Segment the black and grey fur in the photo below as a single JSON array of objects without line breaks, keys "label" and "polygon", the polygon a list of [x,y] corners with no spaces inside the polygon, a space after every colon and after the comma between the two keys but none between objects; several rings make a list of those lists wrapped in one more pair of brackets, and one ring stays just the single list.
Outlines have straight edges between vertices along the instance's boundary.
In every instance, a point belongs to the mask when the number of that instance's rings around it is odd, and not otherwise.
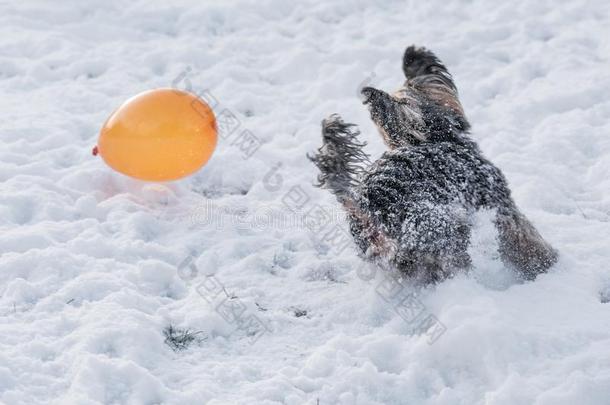
[{"label": "black and grey fur", "polygon": [[410,46],[404,54],[403,69],[407,79],[402,88],[392,95],[371,87],[363,88],[362,93],[371,115],[389,149],[372,165],[357,138],[359,134],[354,125],[344,123],[338,115],[332,115],[322,123],[323,145],[311,159],[320,169],[319,186],[330,190],[347,211],[351,231],[357,244],[367,259],[380,263],[389,263],[410,277],[425,283],[435,282],[451,276],[456,271],[471,266],[468,251],[472,214],[481,209],[495,210],[495,222],[498,232],[499,252],[503,261],[516,269],[527,279],[532,279],[556,263],[557,253],[540,235],[529,221],[519,211],[511,197],[507,182],[500,170],[484,157],[476,144],[468,135],[469,125],[458,98],[458,92],[448,71],[431,51]]}]

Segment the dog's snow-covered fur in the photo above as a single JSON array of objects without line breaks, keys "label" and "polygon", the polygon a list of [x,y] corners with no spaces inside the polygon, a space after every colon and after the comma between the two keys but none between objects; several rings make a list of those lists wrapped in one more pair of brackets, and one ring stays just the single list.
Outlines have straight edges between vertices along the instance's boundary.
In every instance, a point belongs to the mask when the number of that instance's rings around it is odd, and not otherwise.
[{"label": "dog's snow-covered fur", "polygon": [[319,185],[330,190],[347,211],[352,236],[367,259],[382,264],[390,264],[417,281],[431,283],[450,277],[457,270],[466,269],[471,265],[468,253],[472,214],[481,209],[495,210],[495,222],[498,232],[499,252],[503,261],[516,269],[527,279],[532,279],[555,263],[557,254],[518,209],[511,197],[507,182],[500,170],[484,157],[476,144],[468,135],[469,125],[458,98],[457,90],[448,71],[431,51],[410,46],[404,54],[403,69],[407,79],[403,87],[392,95],[371,87],[363,88],[362,93],[371,115],[389,149],[372,165],[362,148],[365,144],[358,141],[358,132],[353,124],[344,123],[338,115],[332,115],[322,123],[323,146],[310,159],[320,168]]}]

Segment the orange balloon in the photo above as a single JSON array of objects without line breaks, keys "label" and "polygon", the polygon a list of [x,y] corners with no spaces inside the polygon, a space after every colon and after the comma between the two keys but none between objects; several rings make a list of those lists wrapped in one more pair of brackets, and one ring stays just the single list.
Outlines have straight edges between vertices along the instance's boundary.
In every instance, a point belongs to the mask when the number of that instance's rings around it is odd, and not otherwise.
[{"label": "orange balloon", "polygon": [[101,129],[98,144],[93,150],[95,156],[98,152],[107,164],[116,171],[141,180],[156,181],[176,180],[194,173],[208,161],[214,151],[217,141],[216,121],[212,110],[204,101],[190,93],[173,89],[157,89],[141,93],[127,100],[110,116]]}]

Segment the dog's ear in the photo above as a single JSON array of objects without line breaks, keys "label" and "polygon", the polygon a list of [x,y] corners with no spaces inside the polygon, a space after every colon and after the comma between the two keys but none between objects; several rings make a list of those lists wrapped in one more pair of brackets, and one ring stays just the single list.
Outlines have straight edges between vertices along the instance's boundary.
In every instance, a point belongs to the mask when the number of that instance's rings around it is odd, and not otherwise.
[{"label": "dog's ear", "polygon": [[446,68],[433,52],[430,51],[423,47],[416,47],[413,45],[406,48],[403,58],[403,71],[407,79],[412,79],[418,76],[429,75],[434,75],[439,76],[438,79],[443,81],[443,83],[452,88],[455,89],[452,79]]},{"label": "dog's ear", "polygon": [[460,130],[468,130],[470,126],[464,114],[464,112],[458,97],[458,92],[451,75],[443,64],[434,53],[422,47],[409,46],[406,50],[403,57],[403,69],[404,73],[407,78],[407,84],[417,90],[424,96],[440,106],[448,108],[455,116],[456,121]]}]

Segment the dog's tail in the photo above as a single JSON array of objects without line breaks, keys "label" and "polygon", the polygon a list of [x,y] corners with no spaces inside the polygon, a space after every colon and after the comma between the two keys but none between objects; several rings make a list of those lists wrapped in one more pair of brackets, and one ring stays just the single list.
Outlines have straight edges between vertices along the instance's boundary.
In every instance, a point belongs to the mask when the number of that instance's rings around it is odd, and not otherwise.
[{"label": "dog's tail", "polygon": [[322,130],[323,144],[314,155],[307,156],[320,170],[317,186],[328,189],[334,194],[340,203],[344,204],[352,198],[352,190],[359,182],[359,178],[364,170],[363,166],[370,163],[369,157],[362,149],[367,143],[358,141],[359,132],[353,124],[344,123],[337,113],[322,121]]},{"label": "dog's tail", "polygon": [[549,243],[545,241],[528,219],[515,208],[510,210],[501,210],[497,213],[495,223],[498,230],[499,248],[499,252],[503,261],[508,264],[514,266],[522,274],[525,279],[532,280],[539,274],[544,272],[554,264],[555,264],[558,258],[558,253]]}]

